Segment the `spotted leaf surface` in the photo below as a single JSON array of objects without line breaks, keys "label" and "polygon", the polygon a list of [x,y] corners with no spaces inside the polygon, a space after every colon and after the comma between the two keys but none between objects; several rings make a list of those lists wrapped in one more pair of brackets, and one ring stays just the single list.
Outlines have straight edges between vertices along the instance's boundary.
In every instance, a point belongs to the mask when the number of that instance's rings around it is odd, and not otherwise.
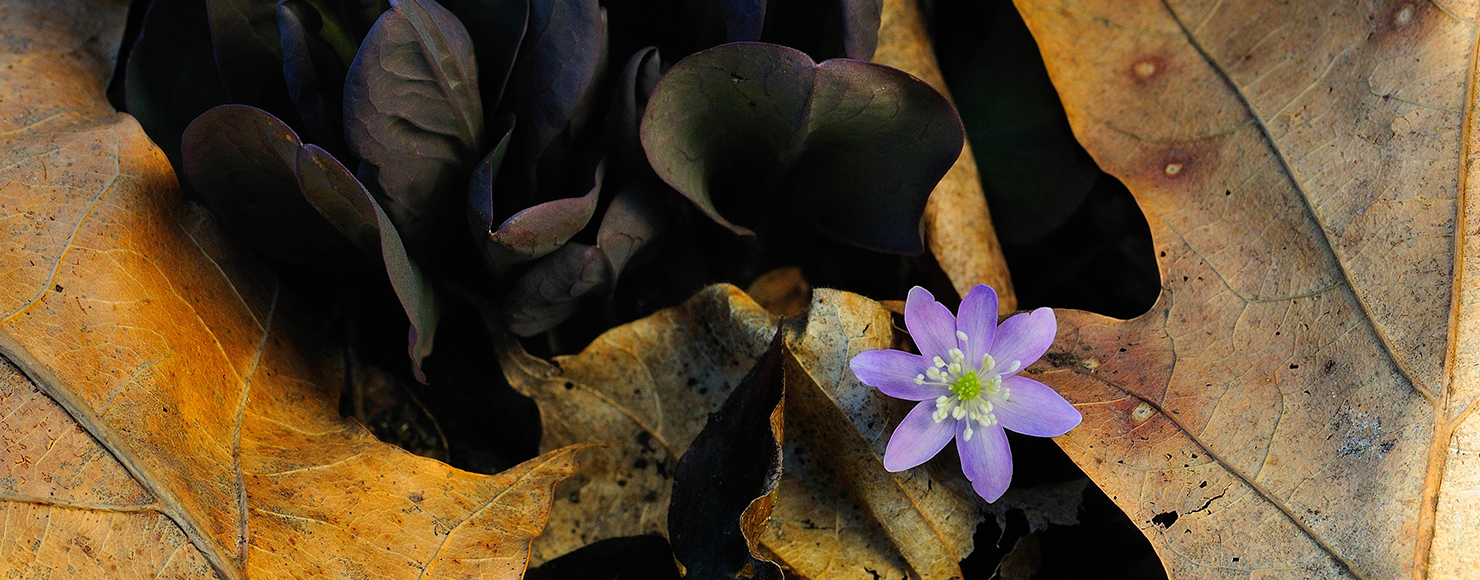
[{"label": "spotted leaf surface", "polygon": [[1480,215],[1473,194],[1476,5],[1464,3],[1242,3],[1020,0],[1016,3],[1036,38],[1076,135],[1100,166],[1126,183],[1147,215],[1162,271],[1162,293],[1149,313],[1128,322],[1066,311],[1055,348],[1038,370],[1084,412],[1085,424],[1059,442],[1141,527],[1173,578],[1473,578],[1480,570],[1474,495],[1480,488],[1477,343],[1480,339],[1480,272],[1471,258],[1480,253]]}]

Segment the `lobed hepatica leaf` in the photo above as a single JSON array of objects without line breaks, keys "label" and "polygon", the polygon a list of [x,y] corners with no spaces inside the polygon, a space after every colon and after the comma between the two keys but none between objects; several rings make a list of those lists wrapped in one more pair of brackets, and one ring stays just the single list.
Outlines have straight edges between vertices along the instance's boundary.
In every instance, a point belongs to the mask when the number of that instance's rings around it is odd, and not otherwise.
[{"label": "lobed hepatica leaf", "polygon": [[[668,532],[675,465],[698,436],[708,413],[721,406],[774,339],[777,319],[735,287],[717,284],[701,291],[684,303],[604,333],[579,354],[545,361],[530,355],[506,335],[498,347],[500,366],[513,387],[537,401],[544,430],[541,450],[577,441],[604,445],[588,455],[578,474],[559,487],[549,530],[533,544],[534,561],[547,560],[604,538]],[[943,472],[935,463],[894,475],[883,471],[881,457],[896,415],[887,397],[858,382],[847,368],[847,359],[861,351],[893,345],[890,314],[862,296],[821,289],[814,296],[807,318],[789,322],[785,357],[787,433],[786,451],[774,512],[760,540],[761,548],[795,577],[823,580],[870,577],[869,571],[934,580],[960,578],[959,560],[972,551],[972,536],[983,515],[958,467]]]},{"label": "lobed hepatica leaf", "polygon": [[222,105],[207,111],[188,126],[183,135],[183,171],[186,181],[232,236],[277,263],[318,268],[336,269],[352,251],[344,241],[300,195],[297,180],[297,157],[301,142],[292,129],[268,113],[247,105]]},{"label": "lobed hepatica leaf", "polygon": [[628,263],[657,241],[664,233],[671,218],[669,208],[663,203],[661,186],[648,180],[639,180],[633,182],[616,195],[603,215],[597,234],[597,247],[601,249],[612,269],[612,275],[614,282]]},{"label": "lobed hepatica leaf", "polygon": [[475,171],[470,180],[467,219],[485,264],[496,275],[501,275],[512,266],[545,256],[558,249],[585,227],[595,213],[605,172],[605,161],[598,163],[591,188],[584,196],[553,200],[520,210],[495,226],[496,197],[494,185],[508,148],[513,123],[510,119],[501,141]]},{"label": "lobed hepatica leaf", "polygon": [[1084,423],[1059,443],[1150,538],[1171,578],[1240,578],[1269,574],[1306,578],[1473,578],[1480,566],[1476,495],[1480,488],[1479,301],[1475,147],[1476,5],[1387,2],[1336,7],[1327,2],[1229,3],[1092,0],[1074,2],[1023,0],[1016,3],[1039,44],[1076,136],[1104,170],[1125,182],[1147,214],[1162,273],[1162,295],[1147,314],[1126,322],[1080,312],[1063,312],[1056,346],[1038,371],[1084,411]]},{"label": "lobed hepatica leaf", "polygon": [[776,504],[775,492],[781,479],[785,382],[784,378],[785,334],[777,333],[768,349],[709,419],[675,466],[672,498],[668,513],[668,526],[674,554],[693,578],[726,578],[742,576],[741,571],[747,569],[752,577],[763,580],[782,580],[782,569],[763,554],[758,543]]},{"label": "lobed hepatica leaf", "polygon": [[648,158],[657,174],[712,218],[740,234],[751,231],[725,213],[753,219],[762,212],[803,214],[823,230],[862,247],[897,254],[921,253],[920,223],[930,191],[956,160],[964,141],[960,122],[948,101],[928,85],[898,70],[863,62],[836,59],[817,64],[802,52],[777,45],[735,43],[697,53],[676,64],[655,87],[642,122],[641,137]]},{"label": "lobed hepatica leaf", "polygon": [[285,81],[282,72],[282,56],[276,18],[276,0],[205,0],[210,23],[215,61],[221,80],[232,100],[281,113],[284,105],[289,105]]},{"label": "lobed hepatica leaf", "polygon": [[[442,0],[442,4],[464,24],[470,34],[479,68],[479,84],[485,112],[490,112],[498,110],[527,28],[530,10],[530,0]],[[489,131],[496,131],[495,127],[490,124]]]},{"label": "lobed hepatica leaf", "polygon": [[301,147],[297,153],[297,175],[303,195],[339,232],[354,242],[369,256],[381,263],[410,323],[408,349],[416,378],[425,384],[427,380],[422,370],[422,363],[431,353],[438,323],[441,313],[435,289],[409,254],[393,223],[362,184],[327,151],[311,144]]},{"label": "lobed hepatica leaf", "polygon": [[687,0],[686,5],[687,13],[696,26],[696,36],[700,46],[710,47],[730,42],[754,42],[760,40],[765,21],[767,4],[767,0]]},{"label": "lobed hepatica leaf", "polygon": [[613,280],[612,268],[600,248],[586,244],[568,243],[536,262],[519,276],[503,299],[504,322],[509,331],[519,336],[532,336],[549,330],[573,314],[582,298],[610,288]]},{"label": "lobed hepatica leaf", "polygon": [[656,47],[646,47],[636,52],[629,59],[617,79],[612,100],[606,119],[606,137],[609,155],[635,174],[651,176],[652,172],[641,145],[639,128],[641,120],[652,92],[663,72],[661,55]]},{"label": "lobed hepatica leaf", "polygon": [[352,152],[364,161],[358,174],[376,196],[414,251],[430,242],[442,220],[458,207],[456,190],[481,151],[484,127],[483,110],[479,95],[477,66],[467,31],[452,14],[432,0],[396,0],[369,32],[348,72],[344,92],[344,117],[346,140]]},{"label": "lobed hepatica leaf", "polygon": [[153,141],[159,145],[177,171],[182,167],[181,136],[191,121],[214,106],[227,103],[229,99],[212,58],[210,29],[204,3],[194,0],[155,0],[149,3],[140,35],[128,54],[125,76],[125,94],[129,113],[135,117]]},{"label": "lobed hepatica leaf", "polygon": [[528,27],[518,59],[511,74],[506,107],[517,115],[521,127],[514,141],[532,176],[535,163],[560,133],[573,123],[582,105],[590,101],[602,68],[606,42],[605,19],[597,0],[531,0]]},{"label": "lobed hepatica leaf", "polygon": [[524,570],[530,540],[540,533],[552,502],[552,486],[572,471],[574,449],[557,450],[492,477],[467,473],[383,444],[336,410],[342,380],[338,354],[308,346],[292,328],[292,302],[250,261],[235,255],[203,209],[182,202],[168,162],[129,116],[114,113],[102,93],[125,16],[122,3],[56,2],[7,5],[0,27],[0,89],[0,129],[9,145],[0,150],[0,179],[17,228],[0,233],[5,275],[0,290],[0,360],[0,509],[4,514],[0,568],[26,576],[129,579],[342,577],[415,578],[483,577],[516,580]]},{"label": "lobed hepatica leaf", "polygon": [[346,67],[333,46],[318,33],[324,28],[324,16],[306,2],[282,2],[276,10],[283,61],[282,67],[289,95],[312,141],[336,151],[343,151],[342,110],[342,93]]}]

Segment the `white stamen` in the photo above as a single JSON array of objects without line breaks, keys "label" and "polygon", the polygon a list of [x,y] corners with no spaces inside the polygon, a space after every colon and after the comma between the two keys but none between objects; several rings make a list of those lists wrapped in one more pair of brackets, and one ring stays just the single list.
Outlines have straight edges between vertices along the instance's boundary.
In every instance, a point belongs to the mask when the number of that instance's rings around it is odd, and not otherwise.
[{"label": "white stamen", "polygon": [[963,369],[961,363],[957,362],[954,362],[949,365],[949,372],[956,374],[962,374]]},{"label": "white stamen", "polygon": [[936,399],[936,403],[938,408],[944,407],[948,405],[952,399],[952,397],[948,395],[942,395]]},{"label": "white stamen", "polygon": [[936,356],[933,358],[933,362],[936,367],[944,367],[948,364],[940,357]]},{"label": "white stamen", "polygon": [[936,368],[932,367],[932,368],[927,369],[925,375],[929,377],[932,381],[941,381],[941,375],[940,371]]},{"label": "white stamen", "polygon": [[1010,391],[1006,388],[1002,388],[1001,391],[1001,396],[1002,400],[1006,401],[1008,399]]},{"label": "white stamen", "polygon": [[1011,373],[1015,372],[1021,368],[1021,361],[1015,359],[1011,364],[1007,372]]},{"label": "white stamen", "polygon": [[953,348],[948,351],[948,354],[954,362],[964,362],[964,353],[958,348]]},{"label": "white stamen", "polygon": [[966,415],[966,409],[962,406],[955,406],[951,412],[952,418],[959,420]]},{"label": "white stamen", "polygon": [[957,338],[962,342],[968,342],[969,340],[968,336],[962,331],[958,330],[956,333]]},{"label": "white stamen", "polygon": [[916,385],[923,385],[925,378],[923,374],[917,374],[914,380]]},{"label": "white stamen", "polygon": [[983,363],[982,368],[988,370],[992,369],[996,366],[996,362],[990,354],[985,354],[983,357]]},{"label": "white stamen", "polygon": [[963,437],[965,441],[970,441],[974,433],[971,427],[968,425],[964,430]]},{"label": "white stamen", "polygon": [[990,427],[993,423],[993,419],[991,415],[982,415],[977,418],[979,424],[983,427]]},{"label": "white stamen", "polygon": [[946,414],[944,410],[938,410],[932,414],[933,421],[936,423],[940,423],[944,421]]}]

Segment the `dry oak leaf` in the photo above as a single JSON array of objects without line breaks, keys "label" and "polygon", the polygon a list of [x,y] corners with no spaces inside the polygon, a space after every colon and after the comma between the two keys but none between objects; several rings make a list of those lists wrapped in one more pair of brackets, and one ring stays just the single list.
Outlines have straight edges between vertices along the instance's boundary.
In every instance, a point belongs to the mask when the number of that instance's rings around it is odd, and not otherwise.
[{"label": "dry oak leaf", "polygon": [[[970,143],[964,143],[958,159],[934,189],[928,200],[922,228],[928,249],[950,281],[958,296],[965,296],[975,284],[989,284],[999,294],[999,313],[1007,314],[1016,310],[1017,301],[1000,243],[996,235]],[[950,94],[943,77],[917,0],[882,0],[878,47],[872,61],[899,69],[918,77],[949,98]]]},{"label": "dry oak leaf", "polygon": [[529,542],[542,528],[554,483],[572,471],[574,449],[557,450],[494,477],[467,473],[386,445],[335,411],[342,370],[295,340],[277,284],[231,250],[202,209],[183,203],[170,165],[131,117],[113,112],[104,96],[128,2],[0,2],[0,173],[0,356],[0,559],[0,572],[24,578],[520,578],[525,568]]},{"label": "dry oak leaf", "polygon": [[1085,423],[1058,442],[1143,529],[1172,578],[1480,578],[1480,419],[1473,413],[1480,390],[1480,262],[1480,198],[1475,197],[1476,2],[1371,1],[1218,2],[1171,0],[1016,0],[1037,41],[1078,138],[1102,168],[1126,182],[1147,214],[1162,272],[1162,293],[1150,312],[1129,322],[1064,311],[1056,348],[1035,370],[1081,408]]},{"label": "dry oak leaf", "polygon": [[[607,445],[584,456],[580,472],[559,486],[549,528],[534,544],[535,561],[554,558],[596,540],[649,533],[665,533],[673,467],[705,422],[764,352],[774,334],[776,319],[734,286],[718,285],[705,289],[683,304],[604,333],[580,354],[547,361],[529,355],[513,340],[500,344],[500,363],[511,384],[539,403],[544,431],[541,448],[580,443]],[[953,493],[936,472],[922,468],[895,475],[884,472],[881,458],[888,431],[902,414],[889,398],[858,382],[846,368],[846,358],[863,350],[888,347],[894,339],[889,313],[867,298],[833,290],[816,290],[806,318],[789,323],[786,404],[788,438],[777,504],[760,545],[794,577],[818,580],[900,571],[925,580],[960,578],[959,560],[971,552],[972,533],[983,516],[976,498]],[[815,462],[806,469],[790,469],[800,461]]]}]

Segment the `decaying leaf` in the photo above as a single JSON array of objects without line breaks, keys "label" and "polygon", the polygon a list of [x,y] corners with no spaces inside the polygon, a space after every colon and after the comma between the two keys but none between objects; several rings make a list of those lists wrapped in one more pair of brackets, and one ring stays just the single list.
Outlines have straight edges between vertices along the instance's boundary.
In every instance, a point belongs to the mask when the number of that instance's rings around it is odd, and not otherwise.
[{"label": "decaying leaf", "polygon": [[[555,557],[602,538],[665,532],[673,466],[694,439],[707,414],[717,408],[764,351],[774,331],[775,318],[735,287],[721,285],[708,288],[681,305],[605,333],[582,353],[548,362],[526,354],[515,341],[502,344],[499,360],[511,384],[538,402],[544,427],[543,450],[579,441],[610,446],[586,454],[580,472],[560,486],[548,531],[534,542],[534,561]],[[846,366],[847,359],[861,350],[889,347],[894,341],[889,313],[867,298],[833,290],[816,290],[807,318],[789,322],[786,413],[799,436],[788,443],[786,462],[809,461],[830,476],[816,479],[797,479],[811,471],[800,469],[790,477],[785,466],[771,523],[760,546],[794,575],[804,578],[845,578],[860,571],[847,563],[858,562],[876,571],[909,570],[914,578],[943,580],[961,576],[958,562],[972,550],[972,534],[983,516],[977,497],[952,490],[970,488],[958,471],[944,476],[962,480],[948,484],[927,466],[893,475],[883,470],[881,457],[894,421],[904,413],[887,397],[859,383]]]},{"label": "decaying leaf", "polygon": [[518,578],[524,569],[529,540],[540,533],[555,482],[571,472],[575,448],[559,449],[493,477],[466,473],[383,444],[335,410],[342,371],[294,338],[290,301],[244,256],[233,251],[201,208],[181,203],[172,170],[131,117],[115,114],[103,96],[116,43],[126,4],[93,1],[0,4],[0,136],[0,191],[13,226],[0,235],[5,282],[0,294],[0,452],[0,508],[4,513],[0,567],[30,578],[263,578],[328,576]]},{"label": "decaying leaf", "polygon": [[[920,578],[944,580],[961,576],[959,562],[973,551],[973,532],[982,518],[979,497],[933,480],[940,475],[925,466],[893,474],[884,469],[882,459],[889,436],[902,413],[896,405],[901,402],[859,382],[847,362],[860,351],[890,348],[894,343],[891,315],[878,304],[859,295],[828,289],[815,290],[805,325],[788,341],[795,356],[787,362],[788,409],[795,412],[798,424],[809,425],[819,460],[835,473],[840,483],[867,508]],[[965,481],[958,471],[953,476]]]},{"label": "decaying leaf", "polygon": [[1476,4],[1394,1],[1351,3],[1300,1],[1287,3],[1021,0],[1016,3],[1037,40],[1076,134],[1101,167],[1126,183],[1147,215],[1162,271],[1162,293],[1150,312],[1129,322],[1065,311],[1056,348],[1037,370],[1082,408],[1085,424],[1058,441],[1145,532],[1173,578],[1241,578],[1264,575],[1309,578],[1473,578],[1480,574],[1480,530],[1474,498],[1480,487],[1479,348],[1478,209],[1474,196]]},{"label": "decaying leaf", "polygon": [[762,554],[758,544],[774,510],[783,461],[785,381],[784,377],[785,335],[777,334],[768,349],[715,412],[676,463],[668,523],[673,552],[692,578],[721,578],[744,577],[760,580],[783,580],[782,568]]},{"label": "decaying leaf", "polygon": [[[933,190],[925,208],[923,230],[927,247],[950,279],[958,295],[964,297],[975,284],[982,283],[994,287],[999,297],[999,313],[1007,314],[1017,310],[1017,302],[1001,247],[991,221],[971,145],[967,142],[954,163]],[[874,61],[903,70],[918,77],[949,98],[950,94],[941,74],[925,24],[916,0],[883,0],[878,46]]]},{"label": "decaying leaf", "polygon": [[539,405],[543,430],[541,451],[562,447],[569,440],[608,446],[585,453],[579,473],[559,487],[548,530],[532,545],[533,563],[549,560],[597,540],[651,533],[666,534],[674,465],[700,431],[708,414],[719,407],[765,350],[775,332],[775,320],[740,291],[732,286],[714,286],[700,292],[682,305],[606,332],[579,354],[546,361],[525,353],[517,342],[506,341],[499,350],[500,365],[512,385]]},{"label": "decaying leaf", "polygon": [[777,504],[762,542],[774,560],[783,566],[791,576],[813,580],[850,580],[877,576],[882,580],[903,580],[910,577],[910,568],[883,530],[862,505],[842,487],[827,466],[821,463],[806,432],[810,427],[795,419],[789,419],[792,432],[801,436],[789,438],[785,446],[782,477],[777,494]]}]

